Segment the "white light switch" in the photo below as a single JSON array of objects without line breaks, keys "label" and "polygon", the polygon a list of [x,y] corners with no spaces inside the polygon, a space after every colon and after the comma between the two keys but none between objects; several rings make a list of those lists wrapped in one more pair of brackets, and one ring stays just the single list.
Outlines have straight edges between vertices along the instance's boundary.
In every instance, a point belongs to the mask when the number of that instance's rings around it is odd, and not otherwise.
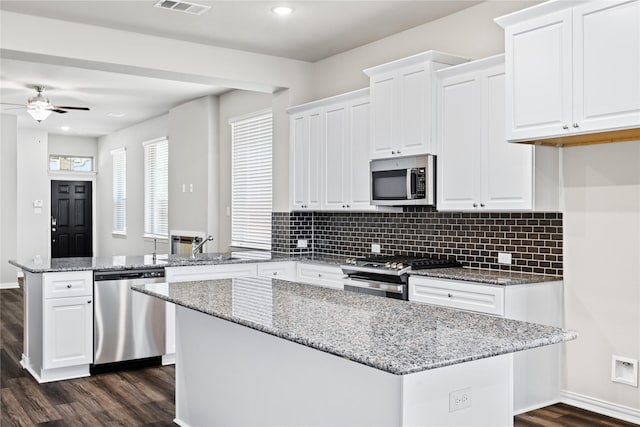
[{"label": "white light switch", "polygon": [[381,251],[381,247],[380,244],[372,244],[371,247],[371,252],[374,253],[378,253],[378,255]]},{"label": "white light switch", "polygon": [[182,184],[182,192],[185,193],[186,191],[186,185],[184,184]]},{"label": "white light switch", "polygon": [[190,187],[190,192],[193,193],[193,184],[190,184],[189,189]]},{"label": "white light switch", "polygon": [[297,248],[307,248],[308,246],[308,241],[304,239],[298,239],[297,242]]},{"label": "white light switch", "polygon": [[509,264],[509,266],[512,262],[512,257],[511,253],[507,253],[499,252],[498,255],[498,263],[501,264]]}]

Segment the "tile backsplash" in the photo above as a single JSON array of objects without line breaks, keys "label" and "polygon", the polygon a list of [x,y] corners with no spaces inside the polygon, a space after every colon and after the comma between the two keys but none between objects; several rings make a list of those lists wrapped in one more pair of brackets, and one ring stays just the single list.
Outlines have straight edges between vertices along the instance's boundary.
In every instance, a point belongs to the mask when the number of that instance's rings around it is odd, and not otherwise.
[{"label": "tile backsplash", "polygon": [[[272,217],[272,251],[289,254],[328,254],[350,256],[371,255],[371,244],[380,244],[382,255],[425,255],[454,258],[465,266],[536,273],[561,276],[563,263],[563,226],[562,213],[499,212],[495,213],[438,212],[430,208],[410,208],[397,213],[360,212],[356,213],[330,212],[273,212]],[[508,252],[512,254],[512,265],[497,264],[498,252]],[[308,240],[308,247],[303,249],[297,248],[298,239]]]}]

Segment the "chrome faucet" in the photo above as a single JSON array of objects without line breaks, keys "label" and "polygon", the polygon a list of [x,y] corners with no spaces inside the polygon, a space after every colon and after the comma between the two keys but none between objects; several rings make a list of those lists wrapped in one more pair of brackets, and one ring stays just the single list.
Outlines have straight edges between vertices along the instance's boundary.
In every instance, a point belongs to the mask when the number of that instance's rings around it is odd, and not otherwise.
[{"label": "chrome faucet", "polygon": [[209,241],[213,241],[214,240],[213,236],[209,235],[207,238],[202,240],[201,242],[197,243],[197,238],[195,238],[192,242],[192,258],[195,258],[197,253],[204,245],[206,243]]}]

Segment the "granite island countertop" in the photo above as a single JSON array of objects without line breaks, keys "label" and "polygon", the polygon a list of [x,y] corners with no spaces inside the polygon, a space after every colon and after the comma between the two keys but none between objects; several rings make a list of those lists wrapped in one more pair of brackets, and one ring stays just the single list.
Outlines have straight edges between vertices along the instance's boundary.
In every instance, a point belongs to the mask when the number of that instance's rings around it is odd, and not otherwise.
[{"label": "granite island countertop", "polygon": [[251,277],[245,278],[192,282],[147,284],[134,286],[134,290],[216,317],[394,374],[403,375],[576,339],[578,333],[563,329],[464,311],[379,297],[272,279]]}]

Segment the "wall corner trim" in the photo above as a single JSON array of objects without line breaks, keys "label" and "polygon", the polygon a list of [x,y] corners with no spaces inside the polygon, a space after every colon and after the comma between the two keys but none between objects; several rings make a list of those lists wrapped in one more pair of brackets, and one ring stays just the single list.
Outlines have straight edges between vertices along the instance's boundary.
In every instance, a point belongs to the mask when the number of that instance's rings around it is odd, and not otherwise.
[{"label": "wall corner trim", "polygon": [[637,424],[640,424],[640,409],[637,409],[611,402],[580,394],[565,390],[561,390],[560,395],[560,401],[563,403],[603,415],[612,417],[629,422]]}]

